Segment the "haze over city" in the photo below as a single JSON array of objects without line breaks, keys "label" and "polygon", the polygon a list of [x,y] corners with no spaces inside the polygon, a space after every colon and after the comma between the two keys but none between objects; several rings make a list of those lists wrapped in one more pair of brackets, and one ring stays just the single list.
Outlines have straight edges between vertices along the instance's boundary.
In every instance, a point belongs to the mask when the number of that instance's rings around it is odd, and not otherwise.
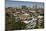
[{"label": "haze over city", "polygon": [[6,7],[21,7],[22,5],[33,8],[33,6],[37,5],[37,8],[44,8],[44,3],[38,2],[30,2],[18,1],[10,1],[6,0]]}]

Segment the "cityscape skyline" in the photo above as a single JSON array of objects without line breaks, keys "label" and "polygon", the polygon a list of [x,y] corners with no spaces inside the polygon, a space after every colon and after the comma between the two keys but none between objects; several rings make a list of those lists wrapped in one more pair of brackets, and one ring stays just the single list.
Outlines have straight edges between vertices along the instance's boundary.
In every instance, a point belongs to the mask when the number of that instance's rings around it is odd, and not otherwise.
[{"label": "cityscape skyline", "polygon": [[8,0],[5,1],[5,5],[6,9],[8,7],[20,7],[24,5],[25,6],[33,8],[33,6],[37,5],[37,8],[44,8],[44,3],[40,2],[28,2],[24,1],[26,2],[22,1],[6,1]]}]

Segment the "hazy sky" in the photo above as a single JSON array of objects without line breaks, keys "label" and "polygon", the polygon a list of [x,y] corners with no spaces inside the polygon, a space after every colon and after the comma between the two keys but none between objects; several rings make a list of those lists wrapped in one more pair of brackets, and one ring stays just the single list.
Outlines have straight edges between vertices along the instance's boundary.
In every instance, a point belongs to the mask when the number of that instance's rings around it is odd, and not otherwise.
[{"label": "hazy sky", "polygon": [[38,2],[29,2],[17,1],[10,1],[6,0],[5,4],[6,2],[5,6],[8,7],[18,7],[19,5],[19,7],[23,5],[30,7],[34,6],[32,5],[37,5],[38,9],[39,7],[42,8],[44,7],[44,3]]}]

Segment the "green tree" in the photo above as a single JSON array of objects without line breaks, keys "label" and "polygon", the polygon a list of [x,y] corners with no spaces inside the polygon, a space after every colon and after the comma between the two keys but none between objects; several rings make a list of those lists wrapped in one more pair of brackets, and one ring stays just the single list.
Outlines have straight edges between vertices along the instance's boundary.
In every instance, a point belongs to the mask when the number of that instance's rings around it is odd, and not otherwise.
[{"label": "green tree", "polygon": [[12,30],[19,30],[26,29],[26,24],[22,22],[19,21],[13,24],[12,25],[13,29],[12,27]]}]

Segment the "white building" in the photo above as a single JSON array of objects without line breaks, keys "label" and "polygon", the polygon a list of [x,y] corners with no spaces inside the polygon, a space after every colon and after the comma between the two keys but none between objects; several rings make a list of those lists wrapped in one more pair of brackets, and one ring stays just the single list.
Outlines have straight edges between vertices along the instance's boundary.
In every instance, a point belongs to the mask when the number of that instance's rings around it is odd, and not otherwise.
[{"label": "white building", "polygon": [[26,21],[21,21],[27,24],[26,27],[27,25],[27,29],[30,28],[28,29],[33,28],[35,28],[36,24],[36,20],[38,20],[32,16],[32,20]]}]

